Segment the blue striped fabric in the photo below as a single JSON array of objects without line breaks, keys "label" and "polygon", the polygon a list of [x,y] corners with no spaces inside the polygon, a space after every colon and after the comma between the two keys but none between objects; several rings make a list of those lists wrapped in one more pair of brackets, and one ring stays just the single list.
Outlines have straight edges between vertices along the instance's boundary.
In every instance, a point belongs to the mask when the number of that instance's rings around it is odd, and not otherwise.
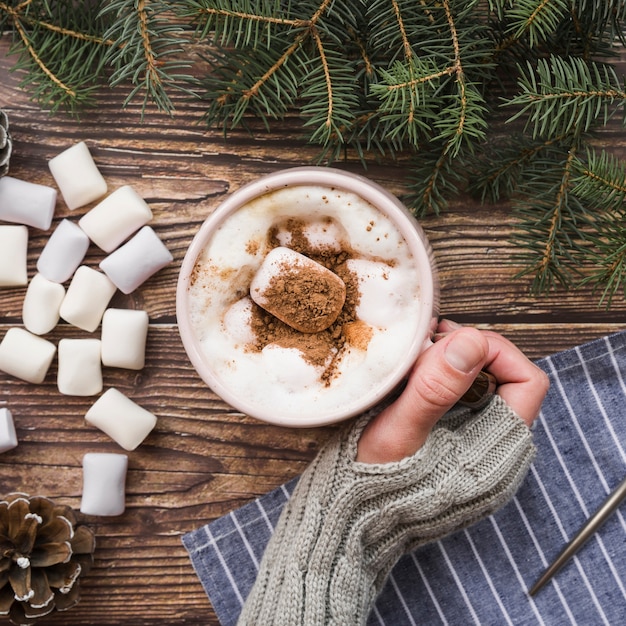
[{"label": "blue striped fabric", "polygon": [[[509,504],[488,519],[403,557],[396,565],[370,616],[368,625],[413,625],[545,625],[615,626],[626,622],[626,504],[611,517],[572,560],[532,599],[526,591],[626,474],[626,331],[571,349],[537,362],[551,377],[551,387],[534,428],[538,456],[520,490]],[[282,509],[294,486],[294,480],[255,501],[182,537],[197,573],[223,626],[235,625],[244,600],[253,583],[265,547]]]}]

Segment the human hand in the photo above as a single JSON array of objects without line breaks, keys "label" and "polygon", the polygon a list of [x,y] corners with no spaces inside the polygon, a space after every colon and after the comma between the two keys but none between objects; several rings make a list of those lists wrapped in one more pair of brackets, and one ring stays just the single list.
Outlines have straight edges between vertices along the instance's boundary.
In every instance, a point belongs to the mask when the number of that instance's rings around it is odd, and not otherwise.
[{"label": "human hand", "polygon": [[549,386],[548,376],[535,365],[513,344],[498,333],[461,326],[445,319],[437,328],[437,341],[420,355],[399,398],[372,420],[363,431],[358,444],[357,461],[369,463],[384,463],[398,460],[412,455],[422,446],[435,423],[458,401],[469,388],[481,369],[491,372],[497,382],[496,391],[529,427],[537,416]]}]

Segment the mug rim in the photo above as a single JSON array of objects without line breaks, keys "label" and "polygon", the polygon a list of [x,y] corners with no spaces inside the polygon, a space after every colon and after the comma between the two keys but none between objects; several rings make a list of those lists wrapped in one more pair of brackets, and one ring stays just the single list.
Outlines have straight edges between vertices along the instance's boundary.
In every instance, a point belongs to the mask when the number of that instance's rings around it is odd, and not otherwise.
[{"label": "mug rim", "polygon": [[[340,422],[370,409],[390,394],[406,377],[418,356],[431,341],[438,315],[439,299],[438,275],[431,246],[421,226],[401,201],[380,185],[358,174],[327,166],[303,166],[280,170],[263,176],[240,187],[223,200],[202,223],[187,250],[180,268],[176,291],[176,313],[179,333],[185,350],[195,370],[209,388],[231,406],[245,414],[270,424],[300,428],[322,426]],[[391,220],[406,241],[418,267],[430,267],[430,272],[420,273],[420,308],[430,308],[430,314],[420,314],[419,323],[408,350],[380,387],[371,393],[365,394],[366,401],[353,402],[315,417],[274,414],[250,403],[235,394],[214,374],[201,349],[190,321],[188,298],[189,283],[198,258],[219,226],[237,210],[254,199],[282,188],[296,186],[320,186],[336,188],[355,193]]]}]

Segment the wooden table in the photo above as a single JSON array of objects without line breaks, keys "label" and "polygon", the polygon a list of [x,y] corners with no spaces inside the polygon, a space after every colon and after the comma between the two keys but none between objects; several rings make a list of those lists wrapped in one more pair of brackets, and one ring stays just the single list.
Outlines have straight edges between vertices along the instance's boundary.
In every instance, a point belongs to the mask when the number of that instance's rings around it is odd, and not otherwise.
[{"label": "wooden table", "polygon": [[[33,182],[54,186],[46,161],[73,144],[84,139],[111,190],[125,184],[132,185],[149,203],[154,213],[153,226],[176,260],[129,296],[115,295],[111,305],[146,310],[150,318],[146,366],[140,373],[106,368],[105,388],[114,386],[159,417],[157,426],[140,447],[129,455],[126,513],[118,517],[90,519],[97,536],[95,568],[83,582],[82,602],[67,613],[46,618],[45,624],[218,624],[180,540],[183,534],[238,507],[300,473],[333,428],[292,430],[265,425],[235,411],[207,388],[191,366],[178,335],[175,311],[175,290],[179,268],[190,241],[205,218],[229,193],[258,176],[288,167],[313,163],[317,151],[299,141],[299,120],[290,118],[254,138],[243,132],[234,132],[225,140],[220,132],[203,127],[201,104],[177,100],[174,118],[150,111],[141,122],[139,108],[122,109],[123,93],[104,89],[98,96],[100,107],[82,115],[80,121],[40,110],[17,86],[19,75],[8,73],[7,41],[0,41],[0,106],[8,112],[14,144],[10,175]],[[533,359],[624,328],[626,304],[619,296],[610,311],[598,307],[597,297],[586,289],[531,298],[527,281],[513,279],[519,269],[511,261],[515,249],[509,239],[513,223],[507,205],[483,207],[463,199],[442,215],[421,221],[435,250],[442,288],[441,313],[459,322],[498,330],[518,344]],[[0,372],[0,405],[9,407],[14,416],[19,442],[18,448],[0,455],[0,495],[17,490],[48,496],[78,509],[82,485],[82,456],[87,452],[121,452],[120,448],[104,434],[87,424],[83,417],[95,399],[64,396],[57,391],[55,363],[41,386],[25,383]],[[25,287],[1,290],[0,337],[12,326],[20,326]],[[403,165],[383,164],[370,167],[366,174],[398,195],[403,192]],[[50,233],[29,229],[29,277],[34,274],[36,261]],[[53,341],[87,334],[62,323],[48,337]],[[601,139],[624,152],[624,134],[618,125]],[[86,209],[69,212],[59,199],[52,227],[62,218],[77,219]],[[102,256],[92,245],[85,262],[96,267]],[[342,168],[362,173],[355,159],[341,164]]]}]

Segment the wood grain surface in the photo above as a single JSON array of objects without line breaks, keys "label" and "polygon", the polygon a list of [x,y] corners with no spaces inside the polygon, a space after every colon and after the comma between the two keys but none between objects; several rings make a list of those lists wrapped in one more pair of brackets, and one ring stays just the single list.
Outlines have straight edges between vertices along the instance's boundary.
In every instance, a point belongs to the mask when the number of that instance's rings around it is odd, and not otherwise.
[{"label": "wood grain surface", "polygon": [[[231,409],[198,378],[185,353],[176,326],[175,293],[178,271],[187,247],[202,222],[226,196],[248,181],[283,168],[314,163],[318,151],[300,140],[299,120],[289,117],[268,133],[234,132],[225,139],[220,132],[202,126],[202,105],[178,97],[176,113],[171,117],[150,110],[142,120],[138,107],[121,108],[125,93],[104,89],[98,94],[99,108],[84,113],[79,120],[41,110],[18,86],[19,74],[9,72],[8,43],[0,39],[0,105],[9,115],[14,145],[10,174],[20,179],[54,186],[46,161],[78,141],[85,141],[111,190],[128,183],[149,203],[154,213],[153,226],[176,260],[130,295],[116,294],[111,305],[146,310],[150,318],[146,366],[140,373],[104,368],[105,388],[114,386],[159,417],[157,426],[140,447],[129,454],[126,513],[118,517],[88,518],[97,535],[96,566],[83,582],[81,603],[70,611],[44,619],[43,624],[89,625],[218,624],[217,620],[182,545],[180,536],[264,493],[300,473],[333,428],[294,430],[265,425]],[[529,294],[529,281],[513,278],[520,268],[513,262],[515,249],[509,240],[514,224],[508,205],[483,206],[464,199],[454,203],[446,213],[421,221],[433,246],[440,273],[442,314],[459,322],[501,331],[535,359],[624,328],[626,306],[622,297],[616,299],[610,312],[598,306],[598,297],[589,288],[534,297]],[[87,452],[120,452],[120,448],[103,433],[85,423],[84,415],[95,399],[64,396],[57,391],[55,363],[42,385],[31,385],[0,372],[0,405],[9,407],[14,416],[20,446],[0,456],[0,495],[17,490],[48,496],[79,509],[82,487],[82,456]],[[363,171],[356,159],[339,163],[339,167],[364,174],[402,196],[405,170],[401,164],[381,163]],[[0,338],[11,326],[20,326],[25,287],[0,290]],[[29,277],[50,232],[29,229]],[[604,132],[600,140],[624,155],[624,133],[619,123]],[[87,334],[62,322],[48,337],[56,343],[61,337],[79,337]],[[88,207],[69,212],[59,198],[52,228],[65,216],[75,221]],[[92,245],[85,263],[96,266],[103,256]]]}]

